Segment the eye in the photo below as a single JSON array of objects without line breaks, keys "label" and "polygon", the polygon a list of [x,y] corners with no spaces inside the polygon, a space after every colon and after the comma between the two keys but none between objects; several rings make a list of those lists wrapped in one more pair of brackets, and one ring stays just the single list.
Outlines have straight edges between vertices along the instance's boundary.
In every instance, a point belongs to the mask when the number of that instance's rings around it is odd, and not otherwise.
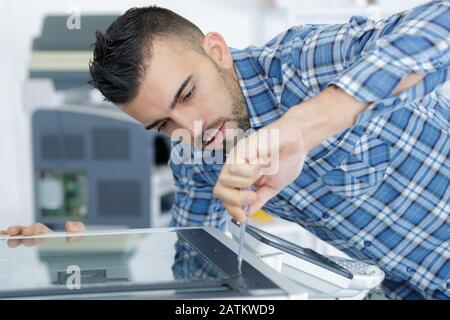
[{"label": "eye", "polygon": [[194,95],[195,87],[187,93],[183,98],[182,101],[183,103],[189,101]]},{"label": "eye", "polygon": [[164,121],[158,126],[157,131],[159,133],[161,133],[161,130],[165,128],[167,124],[167,120]]}]

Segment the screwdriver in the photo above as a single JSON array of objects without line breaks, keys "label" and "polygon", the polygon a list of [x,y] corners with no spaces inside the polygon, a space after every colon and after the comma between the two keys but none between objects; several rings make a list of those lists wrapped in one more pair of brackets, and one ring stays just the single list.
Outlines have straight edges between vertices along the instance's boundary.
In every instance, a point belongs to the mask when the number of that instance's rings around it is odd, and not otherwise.
[{"label": "screwdriver", "polygon": [[250,206],[251,205],[246,205],[244,208],[245,214],[245,218],[244,222],[240,224],[240,239],[238,255],[238,274],[241,275],[242,273],[243,250],[244,247],[246,228],[248,221]]}]

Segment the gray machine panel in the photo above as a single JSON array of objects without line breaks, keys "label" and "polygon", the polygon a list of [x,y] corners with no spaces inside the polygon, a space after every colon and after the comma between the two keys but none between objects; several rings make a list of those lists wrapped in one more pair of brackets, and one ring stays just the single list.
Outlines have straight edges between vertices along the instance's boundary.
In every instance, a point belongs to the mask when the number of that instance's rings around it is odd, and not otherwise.
[{"label": "gray machine panel", "polygon": [[[63,222],[69,219],[82,221],[91,225],[102,225],[141,228],[151,226],[149,196],[151,192],[150,179],[152,172],[156,165],[156,147],[165,146],[161,142],[162,137],[145,131],[137,124],[94,115],[67,111],[42,109],[34,113],[32,120],[34,177],[35,185],[36,220],[59,228]],[[170,149],[170,142],[166,141],[165,145]],[[158,153],[167,153],[166,149]],[[61,194],[65,203],[61,203]]]},{"label": "gray machine panel", "polygon": [[[95,35],[96,31],[99,30],[104,32],[108,27],[119,15],[83,15],[80,17],[81,29],[70,29],[66,26],[68,15],[50,15],[45,17],[43,24],[41,35],[33,40],[33,51],[55,52],[62,51],[66,52],[70,51],[75,52],[88,52],[92,51],[92,47],[96,40]],[[87,83],[90,79],[90,76],[87,63],[85,70],[76,71],[72,70],[68,71],[64,70],[30,70],[30,78],[52,79],[56,90],[61,90],[79,88],[89,88]]]}]

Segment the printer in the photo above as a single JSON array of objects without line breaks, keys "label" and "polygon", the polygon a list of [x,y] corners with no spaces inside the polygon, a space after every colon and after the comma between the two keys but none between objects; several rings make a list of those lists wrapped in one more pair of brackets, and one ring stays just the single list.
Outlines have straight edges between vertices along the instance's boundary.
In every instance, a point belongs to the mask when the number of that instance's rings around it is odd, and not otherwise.
[{"label": "printer", "polygon": [[29,67],[29,78],[23,86],[23,97],[24,109],[30,119],[32,178],[35,219],[57,230],[63,228],[64,221],[71,220],[80,221],[92,227],[103,228],[143,228],[168,226],[170,219],[170,209],[173,202],[175,188],[171,173],[167,165],[171,150],[171,144],[169,139],[157,134],[146,132],[141,125],[125,115],[116,107],[104,101],[87,83],[90,78],[89,67],[96,30],[104,30],[117,16],[86,15],[81,17],[82,29],[69,30],[66,26],[66,16],[52,15],[45,17],[41,33],[33,42],[33,50]]}]

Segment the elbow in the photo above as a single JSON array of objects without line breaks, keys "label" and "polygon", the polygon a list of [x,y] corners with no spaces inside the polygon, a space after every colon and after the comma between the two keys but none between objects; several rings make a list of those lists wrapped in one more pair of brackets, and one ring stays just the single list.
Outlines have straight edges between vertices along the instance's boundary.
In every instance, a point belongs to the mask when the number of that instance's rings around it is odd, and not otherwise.
[{"label": "elbow", "polygon": [[397,95],[404,91],[405,91],[419,84],[424,79],[426,75],[422,74],[415,73],[409,75],[402,80],[393,92],[393,95]]}]

